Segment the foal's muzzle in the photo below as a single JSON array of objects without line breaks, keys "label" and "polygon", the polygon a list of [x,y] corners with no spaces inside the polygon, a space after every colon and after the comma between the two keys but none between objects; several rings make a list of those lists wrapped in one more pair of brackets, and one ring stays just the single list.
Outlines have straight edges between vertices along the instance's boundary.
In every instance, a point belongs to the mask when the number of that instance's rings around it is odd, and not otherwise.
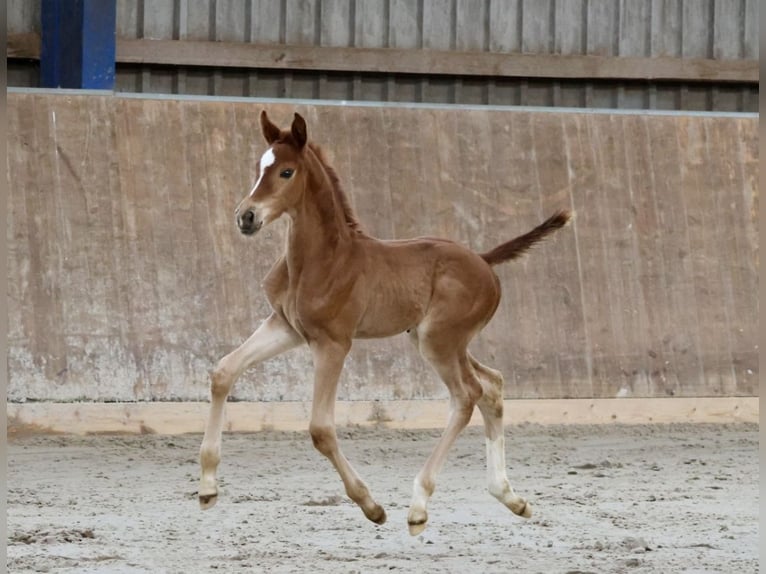
[{"label": "foal's muzzle", "polygon": [[251,235],[257,232],[263,226],[263,221],[257,221],[254,213],[251,208],[243,213],[237,215],[237,224],[241,232],[246,235]]}]

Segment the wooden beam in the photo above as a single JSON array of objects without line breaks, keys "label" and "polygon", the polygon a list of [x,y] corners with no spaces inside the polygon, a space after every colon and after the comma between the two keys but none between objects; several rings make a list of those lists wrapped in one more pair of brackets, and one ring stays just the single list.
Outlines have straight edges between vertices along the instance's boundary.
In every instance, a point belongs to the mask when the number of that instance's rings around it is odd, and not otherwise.
[{"label": "wooden beam", "polygon": [[[759,402],[758,397],[718,397],[714,398],[662,398],[505,400],[505,423],[510,424],[594,424],[707,423],[758,422]],[[8,403],[7,408],[9,437],[33,433],[89,434],[94,433],[167,434],[199,433],[203,431],[209,405],[203,402],[142,402],[138,403]],[[391,400],[387,401],[339,401],[336,406],[336,419],[338,426],[381,426],[394,429],[418,429],[443,428],[450,407],[447,400]],[[311,407],[309,402],[231,402],[226,405],[225,427],[226,432],[254,432],[266,430],[301,431],[308,429]],[[481,418],[477,410],[469,423],[473,426],[481,424]]]},{"label": "wooden beam", "polygon": [[39,34],[35,33],[26,33],[22,34],[9,34],[7,37],[7,59],[17,58],[22,59],[39,59],[41,51],[41,39]]},{"label": "wooden beam", "polygon": [[[118,38],[116,52],[117,63],[132,64],[326,71],[389,74],[601,80],[759,83],[758,60],[724,60],[657,57],[652,58],[543,54],[514,54],[381,48],[361,48],[285,45],[272,45],[226,42],[137,39]],[[8,58],[39,58],[39,42],[26,35],[8,35]]]}]

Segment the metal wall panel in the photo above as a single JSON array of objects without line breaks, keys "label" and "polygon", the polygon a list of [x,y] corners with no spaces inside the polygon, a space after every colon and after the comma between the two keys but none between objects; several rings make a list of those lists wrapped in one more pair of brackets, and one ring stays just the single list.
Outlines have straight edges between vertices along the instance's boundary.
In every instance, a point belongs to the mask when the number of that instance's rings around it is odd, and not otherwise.
[{"label": "metal wall panel", "polygon": [[[711,58],[758,58],[758,2],[750,0],[117,0],[118,35],[129,38],[186,39],[349,47],[377,47],[580,55]],[[601,82],[443,77],[417,77],[401,75],[274,71],[123,65],[118,67],[118,91],[219,95],[451,103],[743,111],[758,111],[757,86],[679,83]],[[8,28],[11,34],[39,29],[39,0],[8,0]],[[35,86],[34,64],[13,63],[9,68],[10,85]]]}]

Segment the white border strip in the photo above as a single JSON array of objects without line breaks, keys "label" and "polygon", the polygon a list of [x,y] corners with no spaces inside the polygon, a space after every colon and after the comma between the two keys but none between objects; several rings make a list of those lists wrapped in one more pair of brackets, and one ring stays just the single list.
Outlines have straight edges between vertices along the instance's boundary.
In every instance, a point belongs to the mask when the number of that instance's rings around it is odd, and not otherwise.
[{"label": "white border strip", "polygon": [[445,104],[420,102],[398,102],[355,100],[309,99],[195,95],[189,94],[167,94],[111,91],[107,90],[90,90],[8,87],[6,93],[55,95],[66,96],[112,96],[116,98],[158,100],[215,102],[220,103],[228,102],[279,105],[363,107],[420,109],[525,112],[548,113],[567,113],[608,115],[695,117],[752,118],[758,118],[760,113],[744,112],[703,111],[680,110],[589,108],[566,107],[462,104]]},{"label": "white border strip", "polygon": [[[760,400],[756,397],[723,397],[719,398],[658,398],[505,400],[505,424],[588,424],[707,423],[758,422]],[[102,434],[111,433],[146,434],[167,434],[202,433],[207,416],[208,402],[156,402],[152,403],[11,403],[7,405],[9,437],[32,433]],[[448,400],[407,400],[401,401],[339,401],[336,407],[337,426],[381,426],[394,429],[416,429],[443,428],[447,418]],[[254,432],[266,430],[299,431],[308,429],[311,406],[309,402],[229,402],[226,408],[225,431],[230,432]],[[477,408],[470,425],[480,425],[482,421]]]}]

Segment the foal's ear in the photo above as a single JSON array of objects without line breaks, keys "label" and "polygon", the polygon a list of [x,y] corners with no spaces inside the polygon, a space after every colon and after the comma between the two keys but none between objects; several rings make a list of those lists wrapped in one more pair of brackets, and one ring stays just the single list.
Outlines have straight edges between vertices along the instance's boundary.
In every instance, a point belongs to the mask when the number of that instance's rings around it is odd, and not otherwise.
[{"label": "foal's ear", "polygon": [[307,130],[304,118],[297,113],[295,113],[293,122],[291,128],[292,135],[299,149],[303,148],[307,140]]},{"label": "foal's ear", "polygon": [[280,134],[280,129],[270,121],[265,110],[261,110],[260,119],[261,129],[264,137],[268,144],[271,144],[279,138]]}]

